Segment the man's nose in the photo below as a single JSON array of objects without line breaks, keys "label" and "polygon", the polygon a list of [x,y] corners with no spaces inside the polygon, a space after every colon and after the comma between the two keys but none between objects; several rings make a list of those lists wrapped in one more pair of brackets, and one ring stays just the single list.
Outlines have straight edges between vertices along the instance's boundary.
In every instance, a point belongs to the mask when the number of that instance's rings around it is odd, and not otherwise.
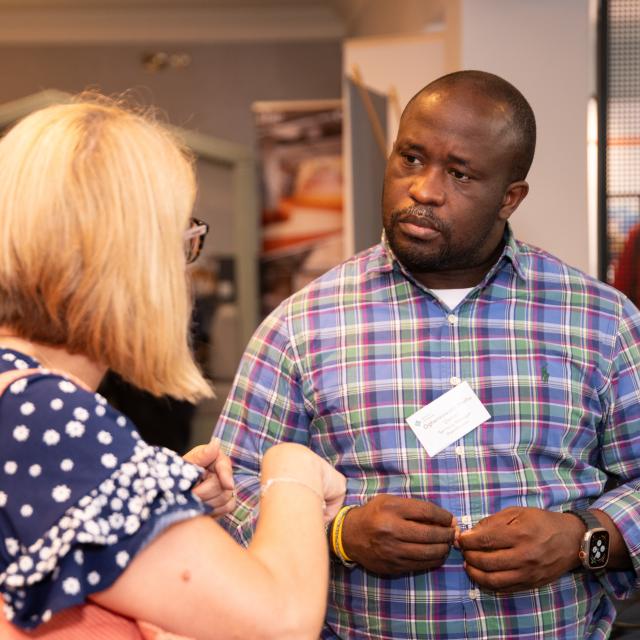
[{"label": "man's nose", "polygon": [[426,204],[435,206],[439,206],[443,204],[445,199],[445,194],[442,173],[436,168],[426,168],[421,173],[414,176],[409,188],[409,194],[414,201],[421,204]]}]

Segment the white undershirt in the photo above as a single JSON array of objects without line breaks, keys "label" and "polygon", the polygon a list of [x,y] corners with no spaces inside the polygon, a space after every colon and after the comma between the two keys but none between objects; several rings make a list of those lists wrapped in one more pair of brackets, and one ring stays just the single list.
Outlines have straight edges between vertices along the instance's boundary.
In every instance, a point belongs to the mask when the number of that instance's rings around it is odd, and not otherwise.
[{"label": "white undershirt", "polygon": [[473,287],[468,288],[450,289],[431,289],[431,292],[437,297],[450,309],[454,309],[467,294],[471,291]]}]

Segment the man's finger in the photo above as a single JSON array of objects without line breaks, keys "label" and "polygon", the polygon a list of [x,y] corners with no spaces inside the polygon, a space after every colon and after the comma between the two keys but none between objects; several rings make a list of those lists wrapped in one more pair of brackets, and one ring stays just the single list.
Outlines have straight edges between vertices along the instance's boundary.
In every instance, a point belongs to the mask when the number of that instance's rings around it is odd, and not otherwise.
[{"label": "man's finger", "polygon": [[453,515],[444,509],[432,503],[416,499],[403,499],[398,508],[401,515],[404,519],[424,523],[439,525],[443,527],[451,527],[453,520]]},{"label": "man's finger", "polygon": [[483,551],[491,551],[499,549],[508,549],[514,547],[513,532],[507,527],[477,526],[460,534],[457,539],[460,548],[464,551],[476,550]]},{"label": "man's finger", "polygon": [[443,562],[450,552],[450,545],[445,543],[441,544],[422,544],[406,543],[397,546],[396,553],[397,559],[406,561],[410,561],[418,563],[424,563]]},{"label": "man's finger", "polygon": [[463,553],[465,562],[476,569],[485,572],[500,572],[523,569],[525,563],[522,552],[511,549],[501,549],[493,551],[464,551]]},{"label": "man's finger", "polygon": [[530,589],[532,586],[527,584],[525,575],[520,571],[516,571],[484,572],[476,568],[469,565],[465,565],[465,570],[468,576],[475,582],[482,587],[487,588],[493,591],[506,592],[511,592]]},{"label": "man's finger", "polygon": [[420,523],[410,520],[406,520],[399,523],[393,534],[400,542],[420,544],[445,544],[449,545],[453,543],[455,531],[452,527]]}]

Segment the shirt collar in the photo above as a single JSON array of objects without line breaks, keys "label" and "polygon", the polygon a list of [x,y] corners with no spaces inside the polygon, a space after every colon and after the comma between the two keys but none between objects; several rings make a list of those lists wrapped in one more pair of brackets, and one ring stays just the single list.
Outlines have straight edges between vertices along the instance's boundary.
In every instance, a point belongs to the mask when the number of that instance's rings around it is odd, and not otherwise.
[{"label": "shirt collar", "polygon": [[512,264],[519,277],[526,281],[527,277],[528,261],[527,254],[523,252],[519,244],[516,240],[512,229],[509,223],[506,224],[504,239],[505,239],[505,246],[501,257],[497,264],[504,260],[509,260]]},{"label": "shirt collar", "polygon": [[[502,267],[505,262],[510,262],[520,278],[527,281],[527,258],[516,240],[511,226],[507,222],[504,235],[505,245],[502,253],[483,281],[487,282]],[[407,277],[413,279],[395,255],[389,245],[386,235],[383,229],[380,244],[376,246],[370,255],[367,264],[366,271],[374,273],[384,273],[392,271],[395,265]]]}]

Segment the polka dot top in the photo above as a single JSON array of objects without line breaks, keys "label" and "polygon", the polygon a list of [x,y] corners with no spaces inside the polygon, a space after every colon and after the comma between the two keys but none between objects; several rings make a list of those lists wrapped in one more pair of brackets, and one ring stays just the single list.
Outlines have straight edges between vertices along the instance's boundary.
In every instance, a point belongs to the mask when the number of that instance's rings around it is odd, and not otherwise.
[{"label": "polka dot top", "polygon": [[[190,492],[202,472],[171,450],[148,445],[141,440],[133,424],[107,403],[103,397],[78,387],[68,379],[41,368],[41,372],[11,383],[0,398],[0,592],[4,600],[5,617],[16,625],[27,630],[49,620],[55,612],[84,602],[89,594],[103,590],[114,582],[141,548],[171,523],[205,513],[209,509]],[[14,350],[0,349],[0,371],[41,367],[37,361]]]}]

